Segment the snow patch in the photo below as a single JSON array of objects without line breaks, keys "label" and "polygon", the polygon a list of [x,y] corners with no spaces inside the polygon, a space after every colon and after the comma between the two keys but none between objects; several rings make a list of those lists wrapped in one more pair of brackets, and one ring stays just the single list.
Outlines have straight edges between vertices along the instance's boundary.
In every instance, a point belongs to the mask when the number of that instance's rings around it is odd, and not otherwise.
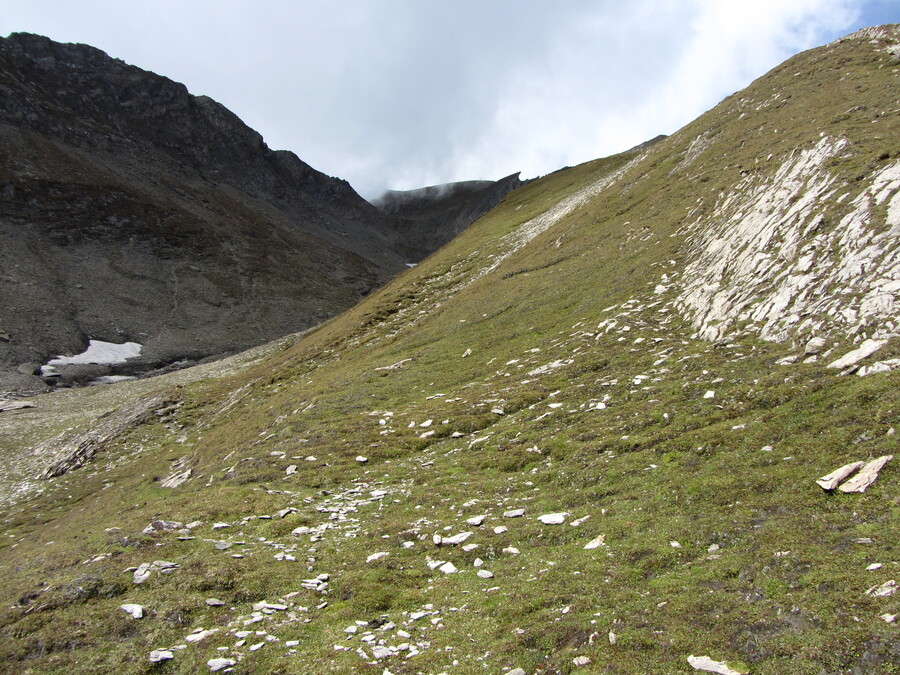
[{"label": "snow patch", "polygon": [[119,344],[90,339],[87,350],[74,356],[57,356],[42,367],[42,374],[51,374],[57,366],[92,364],[103,365],[116,365],[125,363],[127,360],[141,355],[142,345],[138,343],[130,342]]}]

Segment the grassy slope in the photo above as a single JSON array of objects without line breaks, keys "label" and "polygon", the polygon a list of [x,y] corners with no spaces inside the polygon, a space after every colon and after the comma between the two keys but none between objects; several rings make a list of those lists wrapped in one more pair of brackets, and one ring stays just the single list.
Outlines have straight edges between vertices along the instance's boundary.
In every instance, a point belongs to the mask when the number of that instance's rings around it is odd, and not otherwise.
[{"label": "grassy slope", "polygon": [[[1,552],[0,661],[39,671],[197,672],[209,658],[242,654],[238,672],[500,672],[518,665],[530,672],[576,672],[571,659],[582,654],[593,661],[583,672],[689,673],[688,654],[707,654],[758,673],[895,672],[898,660],[897,628],[877,618],[899,610],[898,599],[867,597],[864,590],[899,574],[897,471],[892,464],[864,495],[826,495],[812,481],[840,464],[893,451],[900,407],[896,374],[841,378],[821,364],[774,366],[791,348],[746,337],[714,345],[690,338],[692,331],[663,304],[673,292],[653,294],[661,273],[680,269],[683,241],[673,235],[697,205],[705,209],[746,170],[775,170],[766,160],[816,142],[820,132],[851,138],[854,152],[831,168],[850,185],[897,149],[896,77],[885,57],[860,41],[800,55],[651,150],[621,181],[472,283],[473,276],[504,250],[504,236],[574,191],[634,159],[627,154],[560,171],[522,188],[458,239],[367,301],[235,378],[185,385],[177,415],[138,429],[94,464],[56,481],[55,488],[6,513]],[[372,628],[389,645],[421,643],[420,654],[370,665],[357,653],[365,627],[348,640],[344,628],[356,621],[393,622],[412,637]],[[192,540],[140,532],[153,518],[203,522]],[[178,644],[199,627],[222,629],[156,667],[147,662],[149,650]],[[181,569],[135,586],[125,568],[158,559],[179,562]],[[253,603],[293,594],[290,609],[245,628]],[[190,460],[194,477],[174,491],[154,482],[182,455]],[[260,628],[281,639],[251,653],[228,630]],[[703,132],[715,137],[710,148],[686,169],[676,170],[690,142]],[[432,535],[471,531],[475,550],[433,544]],[[568,511],[568,520],[591,516],[579,526],[540,524],[537,514]],[[302,588],[301,580],[330,573],[327,595]],[[149,616],[134,622],[117,607],[125,601],[146,605]],[[452,561],[461,572],[448,575],[428,568],[427,559]],[[291,530],[329,524],[316,541]],[[570,364],[529,376],[539,366],[572,359]],[[283,518],[258,519],[290,506],[299,509]],[[583,546],[602,533],[606,545],[589,551]],[[224,552],[213,547],[218,540],[243,541]],[[501,516],[515,506],[527,509],[523,519]],[[607,333],[595,327],[614,316],[619,324]],[[479,513],[488,516],[480,528],[464,522]],[[476,577],[475,557],[494,578]],[[227,602],[221,609],[204,605],[212,595]],[[587,410],[608,396],[605,410]],[[283,641],[300,640],[292,655]],[[279,550],[298,560],[275,560]],[[433,612],[415,621],[409,612]]]}]

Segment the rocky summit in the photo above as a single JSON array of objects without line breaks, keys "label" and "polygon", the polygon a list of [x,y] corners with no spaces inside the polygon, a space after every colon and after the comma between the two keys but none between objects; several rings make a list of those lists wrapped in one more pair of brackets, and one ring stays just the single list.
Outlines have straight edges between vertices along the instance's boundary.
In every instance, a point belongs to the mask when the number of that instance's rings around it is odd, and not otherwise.
[{"label": "rocky summit", "polygon": [[[449,242],[328,323],[223,360],[151,378],[0,402],[0,664],[26,672],[443,673],[677,673],[849,675],[896,672],[900,659],[898,432],[900,421],[900,347],[897,320],[900,266],[900,25],[867,29],[793,57],[674,134],[624,153],[558,171],[517,187]],[[389,195],[375,209],[412,223],[438,205]],[[67,176],[80,152],[74,139],[65,155]],[[434,190],[417,198],[455,199],[453,190]]]},{"label": "rocky summit", "polygon": [[[261,136],[209,97],[191,95],[182,84],[126,64],[90,46],[56,43],[36,35],[14,34],[0,43],[0,391],[34,393],[53,385],[81,384],[100,378],[129,376],[184,365],[252,346],[312,326],[344,310],[469,225],[485,208],[455,218],[451,227],[432,218],[402,225],[358,196],[346,182],[318,172],[289,152],[269,150]],[[117,344],[141,344],[142,353],[121,362],[70,364],[38,377],[40,367],[56,356],[75,356],[87,350],[92,340]]]}]

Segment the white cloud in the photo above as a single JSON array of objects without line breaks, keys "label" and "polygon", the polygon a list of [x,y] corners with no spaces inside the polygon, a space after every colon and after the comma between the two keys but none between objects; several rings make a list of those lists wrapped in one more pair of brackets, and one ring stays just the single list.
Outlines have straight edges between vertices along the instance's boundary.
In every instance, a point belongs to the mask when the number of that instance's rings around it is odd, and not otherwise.
[{"label": "white cloud", "polygon": [[858,28],[867,8],[884,8],[884,0],[629,0],[574,0],[553,4],[535,0],[456,0],[452,4],[406,0],[262,3],[239,0],[158,1],[151,3],[66,2],[45,0],[6,7],[0,19],[0,33],[23,30],[46,34],[54,39],[94,44],[112,55],[185,83],[193,93],[213,96],[262,133],[271,147],[290,149],[318,169],[347,179],[368,197],[387,187],[406,188],[454,180],[501,177],[520,169],[527,177],[625,149],[660,133],[671,133],[792,54]]}]

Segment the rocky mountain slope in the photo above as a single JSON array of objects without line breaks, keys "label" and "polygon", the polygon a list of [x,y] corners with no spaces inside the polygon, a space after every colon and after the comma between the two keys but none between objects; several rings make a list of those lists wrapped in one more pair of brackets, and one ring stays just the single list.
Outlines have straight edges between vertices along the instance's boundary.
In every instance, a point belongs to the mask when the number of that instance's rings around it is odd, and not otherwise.
[{"label": "rocky mountain slope", "polygon": [[[80,382],[113,372],[128,375],[245,348],[317,324],[352,305],[410,263],[433,251],[424,241],[410,248],[405,239],[416,236],[361,199],[346,182],[323,175],[288,152],[270,150],[259,135],[213,99],[191,96],[183,85],[131,66],[86,45],[59,44],[35,35],[15,34],[0,41],[0,368],[0,391],[39,391],[44,385],[33,373],[52,356],[80,354],[92,340],[142,345],[141,355],[119,365],[62,368],[64,382]],[[472,221],[454,223],[454,233]]]},{"label": "rocky mountain slope", "polygon": [[522,184],[518,173],[496,181],[470,181],[432,186],[410,191],[387,191],[373,204],[393,222],[401,236],[400,250],[411,260],[419,260],[446,244],[498,204],[509,192]]},{"label": "rocky mountain slope", "polygon": [[0,662],[35,672],[126,672],[623,673],[891,673],[900,664],[897,433],[900,417],[895,316],[900,204],[900,25],[864,31],[796,56],[679,131],[651,146],[560,171],[523,186],[442,249],[333,321],[257,352],[229,370],[57,392],[0,415],[5,501],[0,546]]}]

